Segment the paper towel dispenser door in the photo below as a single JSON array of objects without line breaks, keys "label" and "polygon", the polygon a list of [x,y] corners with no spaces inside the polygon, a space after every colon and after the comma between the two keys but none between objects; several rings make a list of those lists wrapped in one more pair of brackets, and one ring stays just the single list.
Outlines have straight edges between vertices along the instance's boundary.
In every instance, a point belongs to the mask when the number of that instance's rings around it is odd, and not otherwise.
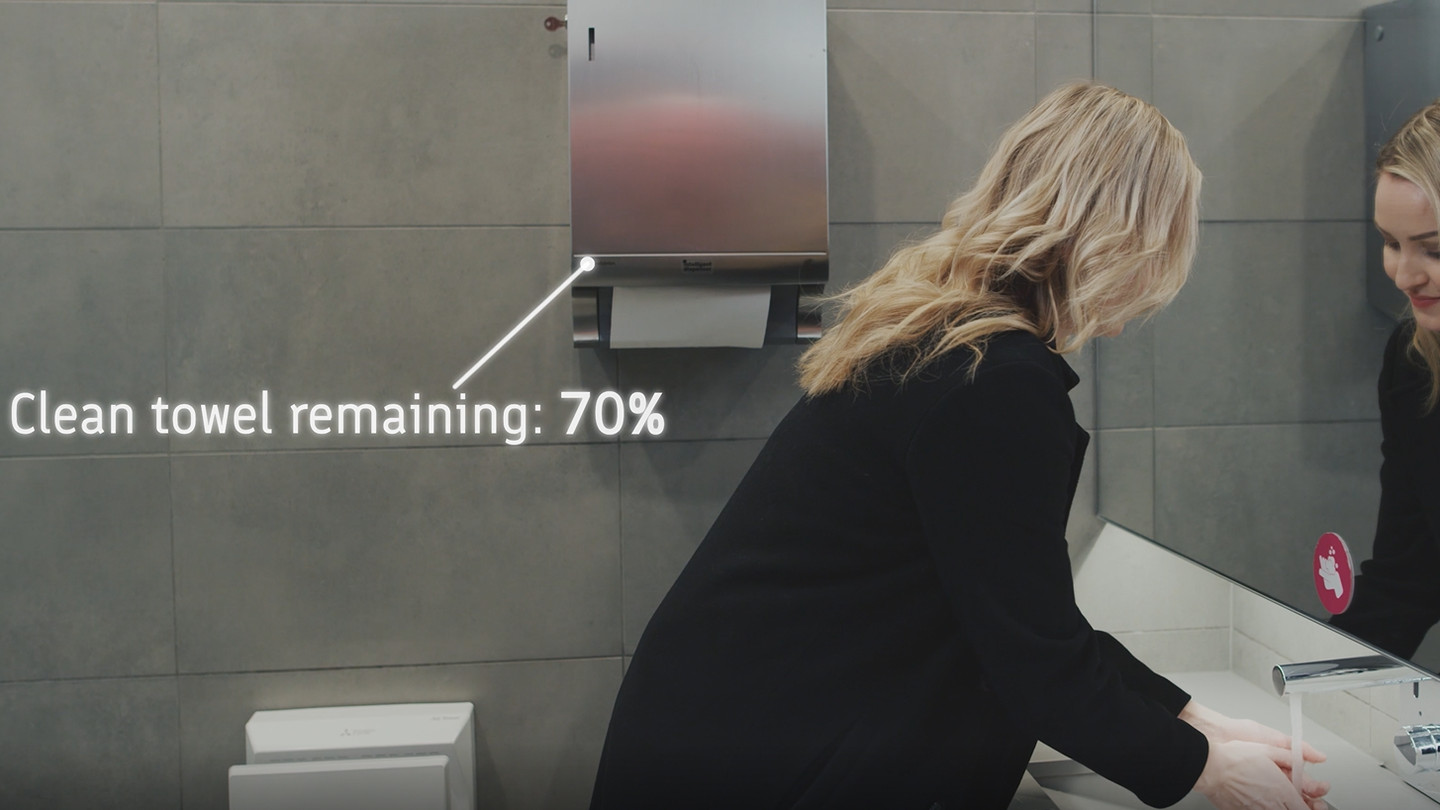
[{"label": "paper towel dispenser door", "polygon": [[575,257],[594,256],[598,266],[572,289],[578,345],[608,345],[612,295],[616,287],[771,286],[774,322],[766,326],[766,342],[796,342],[818,337],[818,316],[804,304],[828,279],[826,11],[824,0],[571,0],[567,12],[570,102],[572,248]]}]

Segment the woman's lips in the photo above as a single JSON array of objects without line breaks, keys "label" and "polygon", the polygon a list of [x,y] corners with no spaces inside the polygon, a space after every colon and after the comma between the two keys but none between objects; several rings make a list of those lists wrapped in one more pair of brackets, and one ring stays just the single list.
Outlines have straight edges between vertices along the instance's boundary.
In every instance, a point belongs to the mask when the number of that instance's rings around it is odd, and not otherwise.
[{"label": "woman's lips", "polygon": [[1414,307],[1421,309],[1429,308],[1440,302],[1440,297],[1432,297],[1414,296],[1408,296]]}]

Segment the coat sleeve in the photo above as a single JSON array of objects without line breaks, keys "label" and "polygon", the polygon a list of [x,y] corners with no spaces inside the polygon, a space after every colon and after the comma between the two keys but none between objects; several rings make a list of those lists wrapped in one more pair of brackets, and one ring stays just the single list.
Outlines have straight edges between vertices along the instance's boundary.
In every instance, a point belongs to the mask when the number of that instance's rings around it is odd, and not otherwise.
[{"label": "coat sleeve", "polygon": [[1430,628],[1440,619],[1440,549],[1428,526],[1414,476],[1412,455],[1419,444],[1418,413],[1411,413],[1423,397],[1396,396],[1405,386],[1397,381],[1405,345],[1403,330],[1398,330],[1391,337],[1379,383],[1382,436],[1381,498],[1371,559],[1362,562],[1352,605],[1346,612],[1332,617],[1331,624],[1385,650],[1411,659]]},{"label": "coat sleeve", "polygon": [[1104,631],[1095,631],[1102,653],[1108,664],[1118,671],[1126,686],[1159,703],[1174,715],[1178,715],[1190,701],[1191,696],[1168,679],[1154,672],[1142,662],[1137,659],[1118,641]]},{"label": "coat sleeve", "polygon": [[1208,757],[1208,743],[1201,733],[1177,718],[1174,708],[1139,691],[1111,661],[1110,641],[1092,630],[1076,605],[1064,532],[1069,505],[1069,476],[1077,446],[1073,414],[1066,389],[1053,370],[1035,363],[1014,362],[982,369],[974,381],[951,390],[921,420],[909,444],[905,466],[929,549],[961,630],[978,654],[983,677],[1015,719],[1039,739],[1131,790],[1148,805],[1162,807],[1175,803],[1192,789]]}]

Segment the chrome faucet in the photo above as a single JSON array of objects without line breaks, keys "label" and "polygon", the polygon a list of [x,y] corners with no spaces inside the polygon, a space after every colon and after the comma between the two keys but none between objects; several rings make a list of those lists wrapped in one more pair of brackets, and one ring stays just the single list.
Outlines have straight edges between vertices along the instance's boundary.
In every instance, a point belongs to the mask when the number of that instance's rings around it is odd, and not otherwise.
[{"label": "chrome faucet", "polygon": [[1397,749],[1409,764],[1423,771],[1440,771],[1440,725],[1432,724],[1402,726],[1404,733],[1396,735],[1393,741]]},{"label": "chrome faucet", "polygon": [[[1345,690],[1395,684],[1413,683],[1418,697],[1419,683],[1432,678],[1385,656],[1369,656],[1276,665],[1272,671],[1272,683],[1279,696]],[[1434,724],[1402,725],[1402,733],[1395,735],[1393,741],[1397,751],[1412,768],[1396,768],[1406,782],[1435,800],[1440,802],[1440,725]]]},{"label": "chrome faucet", "polygon": [[1272,683],[1278,695],[1325,692],[1406,683],[1416,683],[1430,678],[1385,656],[1376,655],[1359,657],[1275,665],[1272,671]]}]

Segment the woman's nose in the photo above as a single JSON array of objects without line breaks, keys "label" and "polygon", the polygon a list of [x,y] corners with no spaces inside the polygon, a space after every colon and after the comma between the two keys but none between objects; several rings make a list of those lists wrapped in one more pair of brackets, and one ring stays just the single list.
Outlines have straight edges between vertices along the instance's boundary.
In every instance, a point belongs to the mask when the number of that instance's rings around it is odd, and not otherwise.
[{"label": "woman's nose", "polygon": [[1426,280],[1426,276],[1422,268],[1418,257],[1411,255],[1402,254],[1397,260],[1396,273],[1394,277],[1394,282],[1401,291],[1415,288],[1424,284]]}]

